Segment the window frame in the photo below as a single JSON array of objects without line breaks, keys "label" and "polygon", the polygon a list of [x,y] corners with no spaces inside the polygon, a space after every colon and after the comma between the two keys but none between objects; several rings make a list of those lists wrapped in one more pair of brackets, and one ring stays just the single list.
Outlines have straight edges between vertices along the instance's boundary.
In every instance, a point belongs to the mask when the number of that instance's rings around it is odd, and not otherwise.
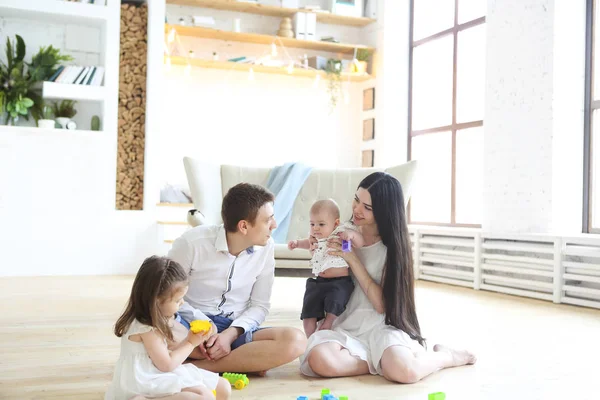
[{"label": "window frame", "polygon": [[595,110],[600,110],[600,98],[594,101],[594,49],[595,17],[595,12],[598,5],[597,0],[586,0],[586,24],[585,63],[585,88],[584,111],[584,146],[583,197],[582,228],[584,233],[600,233],[600,227],[594,227],[593,224],[593,164],[592,131],[593,127],[593,114]]},{"label": "window frame", "polygon": [[[414,36],[414,6],[415,0],[410,0],[409,45],[409,53],[408,116],[408,132],[407,139],[408,159],[411,160],[412,150],[412,138],[420,135],[450,131],[452,136],[451,189],[451,208],[450,223],[412,221],[409,202],[408,219],[410,224],[438,226],[467,227],[480,228],[481,224],[456,223],[456,143],[457,131],[483,126],[483,119],[481,120],[457,123],[457,79],[458,57],[458,33],[470,28],[484,24],[486,20],[485,16],[458,24],[459,0],[454,0],[454,23],[452,27],[415,41]],[[448,125],[413,131],[412,126],[413,94],[413,48],[448,35],[453,35],[453,60],[452,105],[452,123]]]}]

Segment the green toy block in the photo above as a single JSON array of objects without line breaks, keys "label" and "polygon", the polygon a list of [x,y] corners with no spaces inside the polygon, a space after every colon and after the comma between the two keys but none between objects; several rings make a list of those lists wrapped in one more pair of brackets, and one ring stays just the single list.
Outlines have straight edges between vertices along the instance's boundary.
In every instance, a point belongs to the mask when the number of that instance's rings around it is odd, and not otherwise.
[{"label": "green toy block", "polygon": [[249,379],[248,379],[246,374],[230,373],[225,372],[222,376],[233,386],[237,389],[240,390],[242,389],[249,384]]},{"label": "green toy block", "polygon": [[446,396],[444,392],[437,392],[435,393],[430,393],[428,396],[428,400],[445,400]]},{"label": "green toy block", "polygon": [[323,388],[321,391],[321,400],[323,400],[323,399],[325,395],[330,394],[330,389],[327,388]]},{"label": "green toy block", "polygon": [[346,396],[341,396],[340,395],[339,400],[348,400],[348,397]]}]

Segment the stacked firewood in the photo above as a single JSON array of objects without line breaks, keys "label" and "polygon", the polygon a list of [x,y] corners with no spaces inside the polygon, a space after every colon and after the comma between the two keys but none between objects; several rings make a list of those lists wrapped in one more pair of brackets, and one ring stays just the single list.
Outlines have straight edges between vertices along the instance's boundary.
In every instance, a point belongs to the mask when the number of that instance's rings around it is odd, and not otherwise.
[{"label": "stacked firewood", "polygon": [[121,8],[120,80],[119,87],[118,144],[116,195],[116,208],[120,210],[143,210],[144,164],[145,132],[146,100],[147,30],[148,9],[146,5],[138,6],[123,4]]}]

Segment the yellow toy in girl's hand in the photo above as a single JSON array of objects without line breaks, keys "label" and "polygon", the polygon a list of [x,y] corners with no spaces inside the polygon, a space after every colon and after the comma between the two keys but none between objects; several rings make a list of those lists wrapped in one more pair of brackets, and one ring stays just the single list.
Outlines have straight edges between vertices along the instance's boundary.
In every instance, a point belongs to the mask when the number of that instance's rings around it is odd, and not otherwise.
[{"label": "yellow toy in girl's hand", "polygon": [[207,320],[195,320],[190,322],[190,331],[194,333],[194,334],[201,333],[206,333],[210,331],[212,326],[211,327],[211,322]]}]

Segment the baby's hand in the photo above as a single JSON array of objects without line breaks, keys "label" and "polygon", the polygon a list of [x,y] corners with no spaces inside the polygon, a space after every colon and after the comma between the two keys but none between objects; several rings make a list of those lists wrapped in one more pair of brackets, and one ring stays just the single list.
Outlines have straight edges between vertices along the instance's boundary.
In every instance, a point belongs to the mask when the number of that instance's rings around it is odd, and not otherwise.
[{"label": "baby's hand", "polygon": [[298,247],[298,241],[296,240],[292,240],[288,242],[288,248],[289,250],[293,250]]}]

